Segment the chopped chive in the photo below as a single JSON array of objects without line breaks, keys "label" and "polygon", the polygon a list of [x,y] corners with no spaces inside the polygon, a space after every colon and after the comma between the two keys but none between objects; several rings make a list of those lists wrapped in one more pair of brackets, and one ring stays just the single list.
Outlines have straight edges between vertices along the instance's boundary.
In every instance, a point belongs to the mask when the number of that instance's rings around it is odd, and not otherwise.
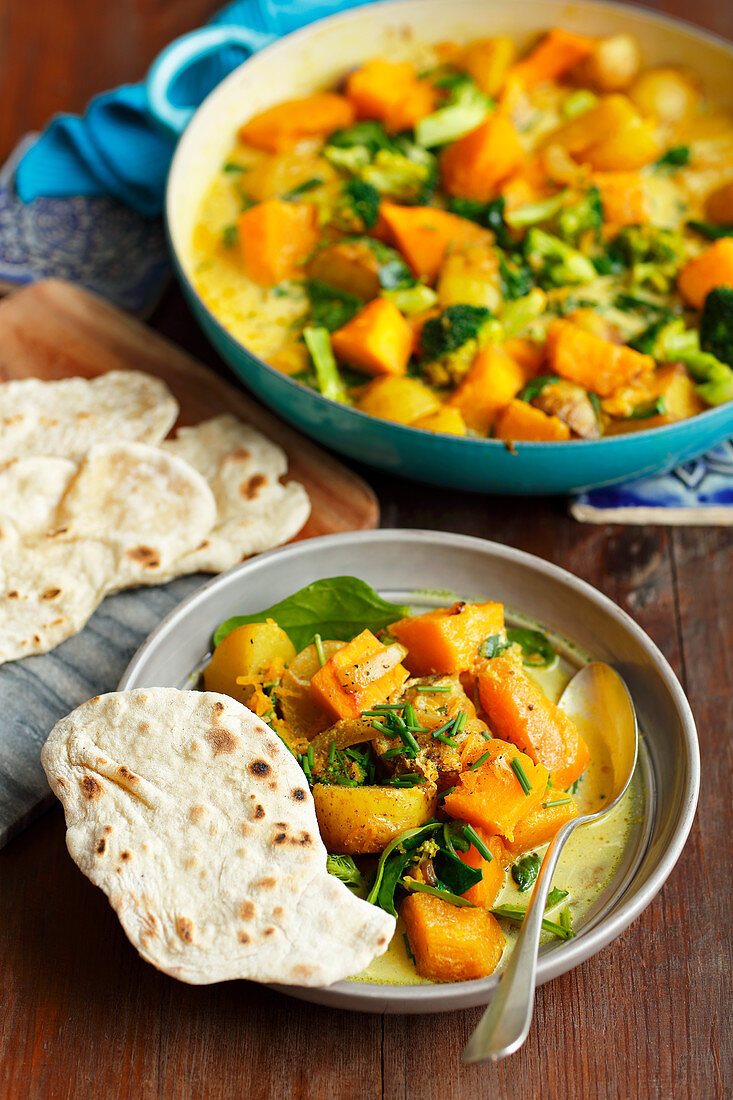
[{"label": "chopped chive", "polygon": [[415,690],[420,693],[447,693],[451,691],[451,685],[418,685]]},{"label": "chopped chive", "polygon": [[399,735],[405,747],[410,749],[415,756],[419,751],[419,745],[408,727],[404,730],[399,730]]},{"label": "chopped chive", "polygon": [[322,667],[326,664],[326,659],[320,634],[316,633],[314,636],[314,643],[320,666]]},{"label": "chopped chive", "polygon": [[492,754],[492,750],[489,750],[481,756],[473,763],[469,766],[469,770],[475,770],[488,760]]},{"label": "chopped chive", "polygon": [[392,711],[398,711],[404,709],[405,704],[376,704],[372,711],[365,711],[361,713],[363,714],[369,715],[373,713],[382,714]]},{"label": "chopped chive", "polygon": [[564,930],[571,935],[574,935],[571,926],[571,917],[569,905],[565,905],[559,915],[559,923]]},{"label": "chopped chive", "polygon": [[307,752],[307,759],[310,767],[313,768],[314,764],[314,749],[312,744],[309,744]]},{"label": "chopped chive", "polygon": [[394,738],[395,732],[389,728],[380,721],[374,720],[371,724],[372,728],[390,738]]},{"label": "chopped chive", "polygon": [[568,804],[572,801],[571,796],[567,796],[550,802],[546,802],[542,804],[543,808],[552,808]]},{"label": "chopped chive", "polygon": [[456,787],[455,784],[441,792],[439,796],[442,800],[443,799],[455,791]]},{"label": "chopped chive", "polygon": [[343,776],[345,777],[335,777],[332,781],[333,785],[346,786],[350,787],[354,787],[358,786],[358,782],[354,779],[349,777]]},{"label": "chopped chive", "polygon": [[235,162],[226,162],[223,166],[222,171],[228,173],[240,173],[246,170],[245,166],[242,165]]},{"label": "chopped chive", "polygon": [[[491,910],[494,916],[512,921],[516,923],[522,923],[526,914],[526,910],[516,906],[506,905],[495,908]],[[577,934],[568,927],[545,918],[542,921],[542,927],[544,931],[552,933],[562,939],[567,939],[572,938]]]},{"label": "chopped chive", "polygon": [[454,727],[452,733],[455,736],[462,732],[465,727],[467,720],[466,712],[460,711],[456,717],[454,723]]},{"label": "chopped chive", "polygon": [[448,729],[454,725],[454,721],[455,720],[451,719],[443,725],[432,731],[431,730],[431,735],[433,738],[437,738],[441,735],[446,733]]},{"label": "chopped chive", "polygon": [[463,829],[463,834],[477,850],[484,859],[490,862],[493,860],[492,854],[486,845],[476,831],[471,825],[465,825]]},{"label": "chopped chive", "polygon": [[332,766],[336,759],[336,745],[335,741],[332,741],[330,747],[328,759],[328,766]]},{"label": "chopped chive", "polygon": [[531,791],[532,787],[522,765],[516,757],[510,761],[510,766],[522,788],[526,797]]},{"label": "chopped chive", "polygon": [[438,734],[433,734],[433,738],[449,746],[454,748],[458,746],[458,742],[454,738],[445,735],[441,733],[436,733]]},{"label": "chopped chive", "polygon": [[459,907],[475,907],[474,903],[463,897],[452,893],[444,889],[436,888],[409,878],[402,878],[402,885],[407,889],[414,892],[423,892],[433,895]]},{"label": "chopped chive", "polygon": [[415,711],[413,705],[410,703],[406,703],[404,707],[403,717],[406,723],[411,726],[418,725]]},{"label": "chopped chive", "polygon": [[403,755],[404,753],[404,747],[397,747],[392,749],[388,750],[382,754],[382,759],[388,759]]},{"label": "chopped chive", "polygon": [[390,785],[397,787],[412,787],[423,784],[425,781],[424,777],[420,774],[416,773],[405,773],[405,774],[393,777],[390,781]]}]

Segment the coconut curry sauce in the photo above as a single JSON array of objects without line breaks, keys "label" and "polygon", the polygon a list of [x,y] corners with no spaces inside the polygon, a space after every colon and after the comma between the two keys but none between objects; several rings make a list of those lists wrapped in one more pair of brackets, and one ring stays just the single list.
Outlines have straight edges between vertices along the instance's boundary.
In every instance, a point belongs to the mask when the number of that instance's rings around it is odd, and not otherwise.
[{"label": "coconut curry sauce", "polygon": [[[589,808],[598,809],[611,794],[610,756],[598,729],[576,724],[556,705],[565,684],[584,658],[525,621],[506,622],[502,603],[454,601],[420,614],[387,602],[357,578],[339,577],[315,582],[260,614],[233,618],[218,628],[214,654],[203,675],[206,689],[230,693],[267,721],[298,758],[311,791],[330,872],[361,897],[400,919],[399,931],[386,955],[370,966],[359,980],[407,982],[468,980],[487,976],[500,965],[528,902],[545,846],[562,826]],[[562,856],[548,904],[545,927],[548,938],[570,939],[605,892],[620,864],[640,795],[637,785],[611,817],[572,838]]]},{"label": "coconut curry sauce", "polygon": [[706,98],[698,75],[673,65],[644,69],[632,35],[590,38],[554,28],[523,58],[504,36],[423,50],[414,63],[375,58],[345,76],[341,86],[272,107],[246,122],[202,202],[193,240],[194,286],[212,312],[239,341],[276,368],[326,396],[377,417],[437,432],[514,440],[570,441],[633,432],[688,418],[733,398],[733,118]]}]

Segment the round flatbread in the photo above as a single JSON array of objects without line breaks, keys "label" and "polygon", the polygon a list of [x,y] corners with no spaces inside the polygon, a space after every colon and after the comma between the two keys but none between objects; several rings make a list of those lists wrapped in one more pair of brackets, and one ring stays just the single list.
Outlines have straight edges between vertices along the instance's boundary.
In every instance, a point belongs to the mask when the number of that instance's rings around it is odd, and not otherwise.
[{"label": "round flatbread", "polygon": [[356,897],[326,870],[326,851],[320,838],[313,801],[300,766],[274,732],[250,711],[227,695],[152,687],[100,696],[81,706],[54,727],[42,751],[42,761],[52,788],[65,807],[68,850],[83,872],[106,893],[132,943],[146,960],[172,976],[197,985],[236,978],[300,985],[325,985],[359,972],[387,947],[395,928],[394,918]]},{"label": "round flatbread", "polygon": [[43,381],[33,378],[15,380],[0,384],[0,464],[33,455],[54,456],[80,461],[91,446],[109,439],[139,441],[155,444],[164,439],[178,416],[178,404],[163,381],[140,371],[111,371],[90,380],[76,377],[54,381]]}]

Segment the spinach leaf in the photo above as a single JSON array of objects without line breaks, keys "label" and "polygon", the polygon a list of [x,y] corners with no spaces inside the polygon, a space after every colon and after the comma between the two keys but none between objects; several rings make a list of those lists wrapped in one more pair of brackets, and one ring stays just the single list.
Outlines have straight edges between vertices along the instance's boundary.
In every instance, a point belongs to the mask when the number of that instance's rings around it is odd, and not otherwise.
[{"label": "spinach leaf", "polygon": [[366,900],[376,905],[395,916],[394,893],[405,868],[420,844],[442,828],[441,823],[432,820],[425,825],[406,831],[389,843],[380,856],[374,881]]},{"label": "spinach leaf", "polygon": [[510,643],[518,644],[522,650],[522,660],[524,665],[536,668],[549,668],[556,662],[557,656],[554,646],[544,634],[538,631],[521,628],[507,629],[507,638]]},{"label": "spinach leaf", "polygon": [[512,866],[512,877],[519,888],[520,892],[526,892],[535,882],[542,862],[540,856],[536,853],[532,853],[524,856]]},{"label": "spinach leaf", "polygon": [[716,240],[725,237],[729,237],[733,236],[733,225],[716,225],[711,223],[695,220],[691,220],[687,222],[687,226],[700,234],[710,240]]},{"label": "spinach leaf", "polygon": [[218,645],[233,630],[245,624],[263,622],[269,618],[274,619],[290,638],[298,652],[312,642],[316,633],[327,639],[349,641],[367,627],[375,632],[391,623],[410,614],[410,607],[392,604],[382,599],[372,587],[358,578],[346,576],[328,578],[316,581],[268,608],[253,614],[234,616],[220,625],[214,635],[214,645]]},{"label": "spinach leaf", "polygon": [[432,859],[433,867],[440,887],[444,888],[454,895],[462,895],[474,885],[481,881],[483,876],[481,869],[471,867],[456,856],[446,851],[440,850]]},{"label": "spinach leaf", "polygon": [[560,381],[559,376],[549,375],[541,375],[529,381],[522,389],[517,396],[519,400],[526,402],[530,402],[536,397],[540,395],[546,386],[551,385]]},{"label": "spinach leaf", "polygon": [[484,639],[478,647],[478,653],[481,658],[490,659],[496,656],[504,650],[509,644],[501,634],[493,634]]},{"label": "spinach leaf", "polygon": [[554,887],[549,893],[545,907],[546,912],[554,908],[569,896],[569,891],[556,887]]},{"label": "spinach leaf", "polygon": [[310,302],[312,323],[316,327],[322,327],[332,332],[349,322],[362,307],[363,303],[359,298],[345,291],[336,289],[323,281],[318,279],[309,279],[306,284],[306,288]]}]

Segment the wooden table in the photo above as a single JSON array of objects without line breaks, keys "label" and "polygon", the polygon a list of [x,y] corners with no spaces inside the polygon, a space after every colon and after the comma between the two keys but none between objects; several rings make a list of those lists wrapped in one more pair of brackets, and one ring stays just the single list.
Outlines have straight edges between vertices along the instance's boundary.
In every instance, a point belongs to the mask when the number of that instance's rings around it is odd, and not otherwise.
[{"label": "wooden table", "polygon": [[[703,759],[703,790],[697,821],[678,865],[661,893],[628,932],[594,958],[539,991],[534,1027],[523,1050],[499,1066],[461,1067],[459,1053],[480,1015],[479,1010],[427,1017],[367,1016],[320,1009],[242,982],[198,988],[176,983],[141,962],[125,938],[103,895],[80,874],[65,852],[62,812],[57,807],[0,853],[0,1098],[156,1097],[402,1099],[507,1097],[516,1100],[709,1099],[731,1094],[730,974],[731,970],[730,870],[731,811],[730,754],[732,531],[727,530],[580,526],[568,518],[563,499],[515,500],[442,492],[363,470],[379,494],[385,526],[438,528],[497,539],[556,562],[592,583],[629,611],[661,648],[684,683],[698,723]],[[52,0],[1,0],[0,5],[0,156],[5,157],[17,138],[59,109],[80,110],[93,92],[141,76],[156,52],[171,38],[201,23],[214,7],[211,1],[77,0],[71,5]],[[196,327],[176,289],[171,289],[153,319],[155,325],[215,367],[223,368]],[[729,0],[663,0],[656,5],[733,38],[733,6]]]}]

